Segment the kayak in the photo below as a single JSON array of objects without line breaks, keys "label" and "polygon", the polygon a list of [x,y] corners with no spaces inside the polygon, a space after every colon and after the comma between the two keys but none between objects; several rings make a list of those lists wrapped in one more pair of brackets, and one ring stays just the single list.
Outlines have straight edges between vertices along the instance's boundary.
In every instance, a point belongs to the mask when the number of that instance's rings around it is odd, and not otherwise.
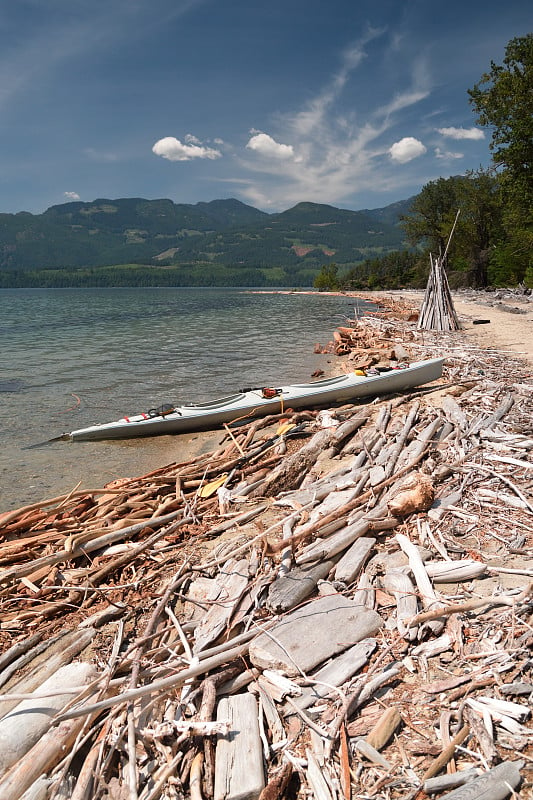
[{"label": "kayak", "polygon": [[64,434],[59,438],[73,441],[115,439],[120,439],[167,434],[177,434],[217,427],[226,423],[263,415],[282,413],[286,410],[308,408],[345,403],[362,398],[405,391],[438,379],[442,376],[443,359],[431,359],[380,371],[358,371],[313,382],[276,387],[246,388],[232,395],[210,401],[180,405],[165,404],[146,412],[124,417],[117,420],[80,429]]}]

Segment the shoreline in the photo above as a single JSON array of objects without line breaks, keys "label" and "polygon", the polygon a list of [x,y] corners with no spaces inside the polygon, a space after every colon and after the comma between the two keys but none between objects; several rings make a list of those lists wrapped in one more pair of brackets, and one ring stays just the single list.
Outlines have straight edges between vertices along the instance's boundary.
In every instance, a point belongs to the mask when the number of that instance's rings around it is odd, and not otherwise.
[{"label": "shoreline", "polygon": [[[453,303],[461,324],[459,335],[463,334],[468,339],[483,349],[497,350],[533,364],[533,302],[528,296],[509,294],[503,291],[489,294],[481,292],[452,292]],[[376,300],[388,298],[396,302],[403,301],[410,304],[418,312],[424,299],[424,290],[395,290],[374,292],[354,293],[350,296]],[[475,324],[480,320],[488,320],[482,324]]]},{"label": "shoreline", "polygon": [[[95,682],[81,695],[55,701],[61,719],[81,727],[91,714],[95,722],[82,743],[57,740],[57,759],[69,756],[65,774],[77,793],[85,791],[89,775],[93,794],[127,788],[132,762],[139,775],[150,757],[155,763],[160,775],[168,776],[168,746],[198,769],[183,774],[184,797],[194,796],[193,785],[209,777],[203,762],[214,719],[256,718],[268,704],[264,728],[273,742],[291,741],[291,751],[310,759],[319,731],[345,751],[346,773],[338,757],[320,749],[324,771],[351,794],[375,795],[375,765],[357,755],[357,743],[394,730],[378,742],[387,766],[385,789],[407,788],[412,796],[426,790],[429,777],[449,782],[445,761],[453,757],[459,774],[483,765],[486,772],[472,776],[480,791],[503,770],[530,795],[524,759],[531,761],[531,628],[530,621],[533,566],[530,492],[532,443],[527,364],[514,359],[512,371],[491,349],[466,346],[463,334],[416,331],[407,302],[393,300],[388,313],[370,314],[354,322],[353,357],[390,356],[393,348],[412,349],[417,359],[445,354],[447,382],[362,404],[345,405],[321,419],[305,412],[283,412],[284,432],[271,438],[280,416],[249,421],[218,449],[186,464],[169,464],[147,475],[3,514],[3,593],[1,641],[9,676],[3,689],[7,712],[15,707],[22,691],[44,694],[60,663],[63,686]],[[279,755],[253,727],[245,744],[259,766],[254,796],[279,779]],[[43,767],[25,743],[16,751],[12,768],[0,779],[24,778],[24,790],[43,780],[54,782],[56,760]],[[107,734],[120,715],[125,721],[135,701],[144,726],[130,753]],[[204,726],[185,736],[169,727],[169,711],[188,709],[182,721]],[[216,745],[209,776],[227,775],[228,749]],[[299,771],[298,798],[314,794],[315,772]],[[489,719],[494,734],[487,752],[479,735],[479,711]],[[443,708],[450,737],[468,745],[455,751],[442,743]],[[47,748],[60,729],[46,720],[42,729]],[[511,697],[512,724],[502,724],[501,704]],[[96,746],[110,767],[94,771]],[[165,737],[157,751],[152,745],[158,730]]]},{"label": "shoreline", "polygon": [[[459,335],[463,334],[481,348],[508,352],[511,356],[520,358],[533,364],[533,297],[502,289],[492,292],[469,290],[451,292],[453,303],[461,324]],[[370,302],[374,302],[379,305],[381,301],[395,303],[405,303],[415,312],[419,311],[424,298],[425,290],[400,289],[394,290],[321,292],[316,290],[258,290],[253,293],[268,294],[295,294],[351,297]]]}]

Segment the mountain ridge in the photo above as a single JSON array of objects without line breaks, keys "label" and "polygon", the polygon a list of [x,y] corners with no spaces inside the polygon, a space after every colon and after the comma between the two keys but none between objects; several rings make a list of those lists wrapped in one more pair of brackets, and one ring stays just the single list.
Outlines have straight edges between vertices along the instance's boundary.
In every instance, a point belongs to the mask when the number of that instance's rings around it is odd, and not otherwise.
[{"label": "mountain ridge", "polygon": [[114,199],[98,198],[93,201],[75,201],[51,206],[39,215],[22,212],[0,215],[0,275],[13,274],[26,271],[90,269],[131,265],[149,270],[160,267],[223,270],[230,268],[267,271],[269,280],[274,279],[276,269],[284,280],[311,280],[324,264],[334,261],[340,266],[352,266],[369,257],[375,257],[405,246],[403,233],[399,225],[400,214],[407,212],[412,198],[382,208],[353,211],[324,204],[303,202],[281,212],[267,213],[232,198],[178,205],[168,198],[150,200],[132,197]]}]

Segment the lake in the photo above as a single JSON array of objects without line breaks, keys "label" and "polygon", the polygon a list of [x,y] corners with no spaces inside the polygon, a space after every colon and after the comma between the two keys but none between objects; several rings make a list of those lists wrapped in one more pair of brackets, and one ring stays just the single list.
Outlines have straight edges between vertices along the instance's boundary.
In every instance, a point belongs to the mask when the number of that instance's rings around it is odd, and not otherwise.
[{"label": "lake", "polygon": [[38,447],[33,446],[77,428],[133,414],[166,403],[178,404],[215,398],[248,386],[308,381],[316,368],[334,373],[335,356],[314,354],[314,343],[327,344],[336,327],[355,317],[366,304],[351,297],[284,292],[270,293],[231,289],[134,288],[96,289],[24,289],[0,290],[0,396],[2,425],[0,431],[0,512],[80,488],[100,488],[114,478],[135,476],[215,447],[223,434],[192,434],[110,442],[54,442]]}]

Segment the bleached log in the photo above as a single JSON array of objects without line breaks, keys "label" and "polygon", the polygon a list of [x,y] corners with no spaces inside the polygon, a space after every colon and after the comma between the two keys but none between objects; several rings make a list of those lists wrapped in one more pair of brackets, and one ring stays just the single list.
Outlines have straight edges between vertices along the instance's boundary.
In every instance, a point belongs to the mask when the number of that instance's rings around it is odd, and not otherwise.
[{"label": "bleached log", "polygon": [[317,540],[307,547],[297,559],[297,564],[302,564],[311,563],[326,558],[330,559],[339,553],[343,551],[359,538],[364,536],[370,528],[370,520],[364,519],[343,527],[333,535],[327,539],[321,539]]},{"label": "bleached log", "polygon": [[503,400],[495,411],[491,415],[479,417],[473,421],[467,433],[469,437],[482,431],[487,431],[492,429],[510,410],[515,402],[513,396],[509,393]]},{"label": "bleached log", "polygon": [[484,487],[481,487],[477,489],[478,495],[481,500],[488,500],[497,501],[512,508],[522,509],[529,508],[529,504],[527,500],[523,500],[519,497],[511,495],[501,492],[497,492]]},{"label": "bleached log", "polygon": [[0,797],[4,800],[20,800],[21,793],[25,791],[44,773],[49,773],[71,749],[85,722],[85,716],[80,718],[61,722],[58,726],[47,731],[42,737],[3,777],[0,781]]},{"label": "bleached log", "polygon": [[417,402],[413,404],[402,429],[394,445],[389,451],[386,465],[384,478],[390,477],[394,471],[400,454],[405,445],[410,432],[417,418],[420,404],[421,403]]},{"label": "bleached log", "polygon": [[315,673],[309,677],[314,685],[304,687],[300,696],[295,699],[294,704],[301,709],[307,708],[330,694],[335,694],[335,687],[339,687],[356,674],[368,661],[377,646],[377,641],[372,638],[366,638],[333,659]]},{"label": "bleached log", "polygon": [[[87,684],[97,676],[97,672],[93,665],[82,662],[77,662],[62,667],[35,691],[35,698],[22,701],[0,720],[0,775],[4,774],[9,768],[25,755],[50,727],[53,718],[74,696],[67,690],[71,687],[77,687]],[[48,693],[56,694],[43,698],[38,697]]]},{"label": "bleached log", "polygon": [[324,768],[320,766],[316,757],[311,750],[307,750],[307,768],[306,775],[311,791],[311,796],[316,800],[334,800],[334,797],[326,780]]},{"label": "bleached log", "polygon": [[361,537],[350,547],[337,564],[335,568],[335,579],[350,584],[357,578],[366,560],[370,554],[377,540],[370,537]]},{"label": "bleached log", "polygon": [[361,576],[361,577],[358,583],[357,588],[353,595],[352,599],[356,604],[372,610],[375,608],[375,588],[372,583],[370,576],[365,571]]},{"label": "bleached log", "polygon": [[[334,429],[326,429],[318,432],[301,448],[291,456],[284,459],[279,467],[273,470],[260,487],[260,493],[262,497],[273,496],[280,492],[295,488],[299,485],[304,476],[311,468],[323,450],[327,448],[334,439]],[[250,496],[255,497],[256,492],[252,492]]]},{"label": "bleached log", "polygon": [[[416,582],[423,607],[427,609],[436,609],[444,605],[437,596],[429,578],[418,548],[403,534],[398,533],[395,538],[403,551],[408,557],[410,566]],[[428,623],[428,624],[434,635],[439,635],[442,631],[445,624],[445,620],[434,620]]]},{"label": "bleached log", "polygon": [[468,421],[466,415],[457,402],[451,395],[443,395],[441,402],[441,407],[447,419],[460,429],[465,430],[468,426]]},{"label": "bleached log", "polygon": [[505,800],[521,782],[520,770],[525,762],[519,761],[512,762],[508,761],[500,764],[463,786],[441,796],[438,800]]},{"label": "bleached log", "polygon": [[472,768],[473,769],[463,770],[459,772],[443,775],[426,780],[423,785],[423,791],[427,794],[438,794],[443,791],[464,785],[479,777],[480,773],[478,769]]},{"label": "bleached log", "polygon": [[466,703],[463,709],[463,717],[465,721],[469,726],[471,734],[477,739],[479,749],[487,764],[493,764],[497,756],[498,752],[495,744],[492,720],[489,715],[488,719],[489,723],[488,728],[485,722],[487,715],[482,716]]},{"label": "bleached log", "polygon": [[485,574],[487,570],[486,565],[481,562],[471,559],[463,559],[465,560],[443,561],[430,561],[425,564],[425,568],[428,575],[435,583],[451,583],[472,580]]},{"label": "bleached log", "polygon": [[333,656],[346,650],[349,646],[377,633],[383,624],[382,618],[375,612],[361,607],[341,595],[328,595],[317,599],[290,613],[266,633],[261,634],[250,644],[249,653],[252,663],[261,668],[278,669],[291,677],[302,672],[306,673]]},{"label": "bleached log", "polygon": [[216,747],[214,800],[256,800],[265,785],[263,762],[263,749],[259,729],[257,701],[252,694],[248,693],[226,698],[222,698],[218,704],[217,721],[221,722],[225,721],[229,722],[229,734],[218,737]]},{"label": "bleached log", "polygon": [[392,764],[385,757],[381,755],[379,751],[365,740],[363,739],[358,739],[355,744],[355,749],[368,760],[388,770],[392,769]]},{"label": "bleached log", "polygon": [[28,788],[20,797],[20,800],[46,800],[49,796],[49,791],[55,780],[47,777],[46,775],[40,775]]},{"label": "bleached log", "polygon": [[335,488],[326,496],[322,502],[313,509],[309,516],[308,524],[315,524],[319,523],[321,519],[335,512],[344,506],[357,496],[358,492],[353,485],[346,489],[338,490]]},{"label": "bleached log", "polygon": [[[51,639],[48,653],[46,649],[40,654],[38,663],[35,667],[31,664],[31,670],[22,678],[10,686],[10,694],[28,694],[32,692],[54,674],[60,668],[71,661],[91,642],[96,633],[96,629],[90,626],[86,629],[68,632],[57,639]],[[3,699],[0,703],[0,718],[6,715],[18,704],[19,700]]]},{"label": "bleached log", "polygon": [[283,613],[293,608],[309,597],[316,588],[318,581],[326,577],[335,564],[332,560],[325,560],[306,568],[295,567],[286,575],[274,581],[269,587],[267,605],[274,613]]},{"label": "bleached log", "polygon": [[196,655],[210,643],[216,640],[224,630],[230,618],[238,604],[243,593],[248,586],[249,574],[249,563],[247,559],[236,560],[230,559],[219,574],[214,590],[207,599],[210,608],[202,618],[195,630],[195,642],[193,650]]},{"label": "bleached log", "polygon": [[416,638],[418,632],[416,627],[409,628],[404,622],[412,619],[417,614],[417,600],[415,588],[408,575],[400,569],[391,569],[382,578],[383,585],[385,589],[393,594],[397,605],[396,620],[398,631],[402,637],[412,641]]},{"label": "bleached log", "polygon": [[281,702],[286,696],[299,696],[303,693],[301,686],[284,675],[274,670],[265,669],[257,678],[257,685],[264,690],[271,698],[277,702]]},{"label": "bleached log", "polygon": [[415,657],[420,657],[429,658],[437,655],[450,649],[452,645],[452,638],[448,633],[444,633],[440,637],[423,642],[412,649],[410,654]]},{"label": "bleached log", "polygon": [[[420,431],[409,445],[400,452],[397,464],[396,473],[400,472],[407,464],[416,464],[430,445],[434,444],[438,438],[443,427],[441,416],[436,416]],[[394,491],[394,484],[392,488]]]},{"label": "bleached log", "polygon": [[257,688],[259,694],[261,710],[266,720],[271,736],[271,741],[274,748],[287,740],[284,727],[276,706],[275,702],[268,692],[264,688],[258,681]]}]

